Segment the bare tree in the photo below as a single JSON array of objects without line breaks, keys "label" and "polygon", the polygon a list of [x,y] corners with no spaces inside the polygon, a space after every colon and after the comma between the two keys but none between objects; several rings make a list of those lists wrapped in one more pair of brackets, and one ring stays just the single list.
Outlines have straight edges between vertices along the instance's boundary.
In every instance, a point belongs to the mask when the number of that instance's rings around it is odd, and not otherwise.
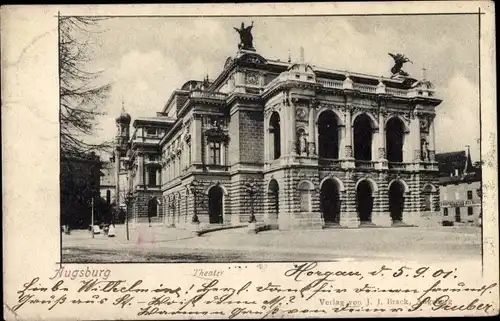
[{"label": "bare tree", "polygon": [[89,71],[88,64],[91,60],[92,46],[89,42],[90,34],[94,32],[99,32],[96,27],[101,18],[87,17],[59,16],[59,42],[60,88],[61,160],[70,157],[80,157],[91,151],[109,149],[110,144],[106,143],[98,144],[91,144],[85,141],[85,136],[93,135],[97,121],[97,117],[105,114],[101,108],[104,103],[111,88],[110,84],[102,84],[101,72]]}]

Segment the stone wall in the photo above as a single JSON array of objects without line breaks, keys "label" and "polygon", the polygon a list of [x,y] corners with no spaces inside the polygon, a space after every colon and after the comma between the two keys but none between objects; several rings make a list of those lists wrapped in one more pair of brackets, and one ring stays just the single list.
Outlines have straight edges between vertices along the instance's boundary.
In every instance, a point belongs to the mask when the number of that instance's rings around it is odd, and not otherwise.
[{"label": "stone wall", "polygon": [[240,162],[245,163],[263,163],[264,153],[264,139],[263,116],[263,112],[251,111],[239,111],[239,144]]}]

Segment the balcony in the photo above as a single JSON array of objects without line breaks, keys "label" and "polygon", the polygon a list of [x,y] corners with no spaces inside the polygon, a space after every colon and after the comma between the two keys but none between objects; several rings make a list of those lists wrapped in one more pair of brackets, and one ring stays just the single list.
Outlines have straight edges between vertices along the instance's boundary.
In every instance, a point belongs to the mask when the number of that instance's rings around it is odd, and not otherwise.
[{"label": "balcony", "polygon": [[421,162],[419,163],[420,169],[432,171],[436,171],[438,170],[438,166],[437,162]]},{"label": "balcony", "polygon": [[323,86],[324,87],[329,88],[342,89],[343,87],[343,82],[341,81],[326,79],[317,79],[317,83]]},{"label": "balcony", "polygon": [[319,160],[318,158],[318,165],[323,166],[336,167],[340,167],[341,165],[341,160],[337,159],[320,158]]},{"label": "balcony", "polygon": [[407,90],[401,89],[391,88],[387,87],[386,89],[386,93],[394,96],[403,97],[407,97],[408,95],[408,94]]},{"label": "balcony", "polygon": [[356,90],[363,92],[375,94],[377,86],[365,85],[354,83],[353,85],[353,89]]},{"label": "balcony", "polygon": [[388,168],[390,169],[401,170],[406,169],[406,164],[401,162],[389,162],[388,164]]},{"label": "balcony", "polygon": [[375,163],[377,162],[371,161],[359,160],[355,160],[355,167],[357,168],[361,168],[374,169],[375,167]]}]

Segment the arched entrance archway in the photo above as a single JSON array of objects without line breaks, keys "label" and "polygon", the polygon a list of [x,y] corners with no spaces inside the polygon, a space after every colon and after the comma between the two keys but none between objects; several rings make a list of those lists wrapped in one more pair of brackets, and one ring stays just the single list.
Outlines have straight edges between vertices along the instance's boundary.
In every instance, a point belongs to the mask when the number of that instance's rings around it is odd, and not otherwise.
[{"label": "arched entrance archway", "polygon": [[403,145],[405,132],[405,128],[403,123],[398,117],[394,117],[389,119],[386,126],[386,137],[387,159],[390,162],[403,162]]},{"label": "arched entrance archway", "polygon": [[328,110],[321,113],[318,119],[318,146],[319,148],[318,153],[319,157],[327,158],[332,159],[339,159],[339,129],[338,125],[339,123],[336,115],[332,110]]},{"label": "arched entrance archway", "polygon": [[272,218],[278,218],[279,214],[279,186],[278,182],[274,179],[272,179],[269,184],[268,188],[268,192],[270,208],[270,214]]},{"label": "arched entrance archway", "polygon": [[151,218],[159,216],[158,215],[158,202],[155,196],[154,198],[149,199],[147,206],[148,206],[148,222],[150,226],[151,224]]},{"label": "arched entrance archway", "polygon": [[393,181],[389,187],[389,209],[391,218],[393,223],[400,223],[403,219],[403,214],[405,198],[404,197],[405,187],[403,183],[399,181]]},{"label": "arched entrance archway", "polygon": [[356,202],[358,214],[359,219],[361,223],[371,223],[371,219],[373,207],[373,190],[370,182],[366,180],[362,180],[358,185],[356,189]]},{"label": "arched entrance archway", "polygon": [[372,148],[373,130],[372,121],[367,114],[360,114],[355,118],[353,126],[354,128],[354,156],[355,160],[370,161],[372,160]]},{"label": "arched entrance archway", "polygon": [[324,181],[321,187],[320,195],[321,199],[320,198],[321,211],[322,211],[325,224],[330,223],[338,224],[340,221],[341,203],[340,196],[340,192],[339,188],[336,183],[333,179],[328,179]]},{"label": "arched entrance archway", "polygon": [[158,207],[158,203],[156,197],[152,197],[148,202],[148,217],[156,217],[158,213],[157,214]]},{"label": "arched entrance archway", "polygon": [[223,224],[223,196],[224,194],[222,188],[219,186],[212,186],[208,192],[209,214],[209,223],[214,224]]},{"label": "arched entrance archway", "polygon": [[280,117],[277,112],[273,112],[270,118],[269,123],[269,157],[272,159],[276,159],[280,158],[281,154],[281,136]]}]

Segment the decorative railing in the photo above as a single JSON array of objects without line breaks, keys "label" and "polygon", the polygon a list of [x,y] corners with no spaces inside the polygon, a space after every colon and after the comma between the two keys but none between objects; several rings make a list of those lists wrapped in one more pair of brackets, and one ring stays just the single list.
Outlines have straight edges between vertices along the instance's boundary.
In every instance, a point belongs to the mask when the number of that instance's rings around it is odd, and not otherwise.
[{"label": "decorative railing", "polygon": [[408,96],[408,92],[407,91],[403,89],[399,89],[386,87],[386,94],[388,94],[396,96],[406,97]]},{"label": "decorative railing", "polygon": [[219,100],[225,100],[227,96],[226,94],[217,92],[210,92],[204,91],[196,90],[190,92],[190,98],[203,98]]},{"label": "decorative railing", "polygon": [[388,168],[391,169],[404,169],[406,168],[406,164],[401,162],[389,162],[388,164]]},{"label": "decorative railing", "polygon": [[329,88],[333,88],[342,89],[343,87],[343,83],[344,82],[340,81],[325,79],[317,79],[317,83],[320,84],[325,87]]},{"label": "decorative railing", "polygon": [[353,89],[358,90],[362,92],[372,93],[376,93],[376,86],[366,85],[365,85],[354,83],[353,85]]},{"label": "decorative railing", "polygon": [[355,166],[359,168],[374,168],[375,166],[375,162],[371,161],[359,160],[355,160]]},{"label": "decorative railing", "polygon": [[331,159],[322,158],[318,159],[318,164],[324,166],[338,166],[338,168],[341,164],[341,161],[338,159]]},{"label": "decorative railing", "polygon": [[418,165],[420,165],[420,167],[426,170],[437,170],[438,168],[437,163],[435,162],[422,162]]}]

